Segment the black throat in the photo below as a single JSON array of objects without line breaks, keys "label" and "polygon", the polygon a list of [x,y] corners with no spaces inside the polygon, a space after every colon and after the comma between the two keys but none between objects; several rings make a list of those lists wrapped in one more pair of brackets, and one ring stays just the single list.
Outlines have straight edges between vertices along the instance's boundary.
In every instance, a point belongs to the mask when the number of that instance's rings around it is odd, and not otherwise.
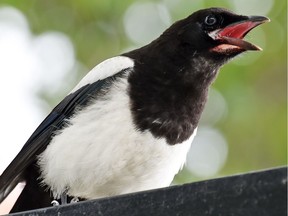
[{"label": "black throat", "polygon": [[172,145],[181,143],[189,138],[192,134],[197,126],[205,104],[207,99],[208,91],[209,86],[215,78],[218,70],[217,65],[210,62],[196,52],[191,52],[185,55],[185,51],[177,52],[177,44],[169,46],[163,46],[156,40],[150,44],[137,50],[122,54],[135,60],[134,70],[127,79],[130,85],[129,90],[129,94],[131,101],[131,107],[134,123],[139,131],[144,131],[149,130],[156,138],[165,138],[168,144]]}]

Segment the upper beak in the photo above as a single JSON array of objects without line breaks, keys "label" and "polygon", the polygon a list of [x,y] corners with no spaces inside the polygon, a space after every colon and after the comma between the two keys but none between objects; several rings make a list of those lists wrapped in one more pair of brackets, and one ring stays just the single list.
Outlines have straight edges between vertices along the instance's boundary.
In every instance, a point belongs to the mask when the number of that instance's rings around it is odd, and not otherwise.
[{"label": "upper beak", "polygon": [[233,23],[221,29],[219,29],[209,33],[209,36],[216,40],[220,41],[220,45],[217,46],[216,50],[221,50],[221,46],[222,44],[222,49],[232,49],[253,50],[262,50],[261,48],[253,44],[246,41],[242,40],[248,32],[249,32],[254,28],[259,25],[266,22],[269,22],[270,20],[269,18],[262,16],[248,16],[250,17],[245,17],[245,19],[239,22]]}]

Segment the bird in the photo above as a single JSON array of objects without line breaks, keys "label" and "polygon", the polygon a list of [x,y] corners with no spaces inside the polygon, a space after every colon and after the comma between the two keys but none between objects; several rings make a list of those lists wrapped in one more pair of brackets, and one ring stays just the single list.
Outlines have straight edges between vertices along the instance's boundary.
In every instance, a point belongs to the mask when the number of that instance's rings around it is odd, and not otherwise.
[{"label": "bird", "polygon": [[182,168],[185,163],[187,153],[196,134],[199,121],[207,100],[209,88],[216,78],[221,67],[240,54],[249,51],[259,51],[260,47],[244,40],[247,33],[258,25],[270,21],[266,16],[252,16],[240,15],[224,8],[213,7],[199,10],[173,24],[156,39],[144,46],[108,59],[95,66],[49,114],[30,137],[16,156],[0,176],[0,202],[2,202],[19,182],[26,182],[25,187],[10,212],[18,212],[72,202],[113,196],[169,186],[175,176]]}]

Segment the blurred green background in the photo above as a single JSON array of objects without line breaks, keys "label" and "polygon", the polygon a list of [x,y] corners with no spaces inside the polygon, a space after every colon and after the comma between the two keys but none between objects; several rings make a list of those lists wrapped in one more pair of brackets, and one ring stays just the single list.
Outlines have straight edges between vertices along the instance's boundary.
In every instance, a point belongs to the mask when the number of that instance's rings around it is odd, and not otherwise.
[{"label": "blurred green background", "polygon": [[[195,152],[200,151],[196,156],[190,153],[186,168],[176,177],[175,183],[191,182],[191,181],[280,166],[287,164],[287,74],[287,1],[259,0],[232,1],[204,0],[200,1],[184,0],[140,1],[124,0],[57,0],[42,1],[36,0],[1,0],[0,8],[14,7],[22,13],[28,21],[31,34],[35,37],[48,32],[57,32],[66,37],[73,47],[75,53],[73,65],[63,79],[63,84],[56,87],[44,85],[35,90],[35,95],[43,100],[39,105],[43,111],[43,117],[56,105],[89,70],[104,59],[117,55],[125,51],[141,46],[155,38],[174,21],[184,18],[197,10],[208,7],[224,7],[245,15],[267,15],[272,21],[255,29],[248,35],[247,40],[251,41],[263,48],[262,52],[250,52],[242,55],[223,67],[211,91],[208,105],[199,128],[200,137],[196,142]],[[65,61],[65,57],[58,62]],[[0,73],[8,73],[6,70]]]}]

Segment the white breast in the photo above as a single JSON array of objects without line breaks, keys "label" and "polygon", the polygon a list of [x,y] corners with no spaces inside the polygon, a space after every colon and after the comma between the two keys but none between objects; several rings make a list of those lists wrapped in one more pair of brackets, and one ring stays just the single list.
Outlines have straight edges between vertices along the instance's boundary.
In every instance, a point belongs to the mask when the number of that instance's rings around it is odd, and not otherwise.
[{"label": "white breast", "polygon": [[127,88],[128,84],[126,78],[122,78],[118,84],[113,86],[108,94],[101,100],[94,101],[91,105],[80,111],[71,118],[67,127],[54,137],[48,147],[39,157],[39,163],[42,173],[43,182],[51,188],[55,197],[59,197],[59,195],[65,191],[70,195],[90,199],[162,187],[169,186],[173,179],[175,174],[181,169],[185,161],[187,152],[194,137],[196,130],[189,140],[184,143],[171,146],[166,143],[164,139],[157,139],[152,136],[150,132],[141,132],[136,130],[132,122],[132,117],[129,108],[129,98],[127,94]]}]

